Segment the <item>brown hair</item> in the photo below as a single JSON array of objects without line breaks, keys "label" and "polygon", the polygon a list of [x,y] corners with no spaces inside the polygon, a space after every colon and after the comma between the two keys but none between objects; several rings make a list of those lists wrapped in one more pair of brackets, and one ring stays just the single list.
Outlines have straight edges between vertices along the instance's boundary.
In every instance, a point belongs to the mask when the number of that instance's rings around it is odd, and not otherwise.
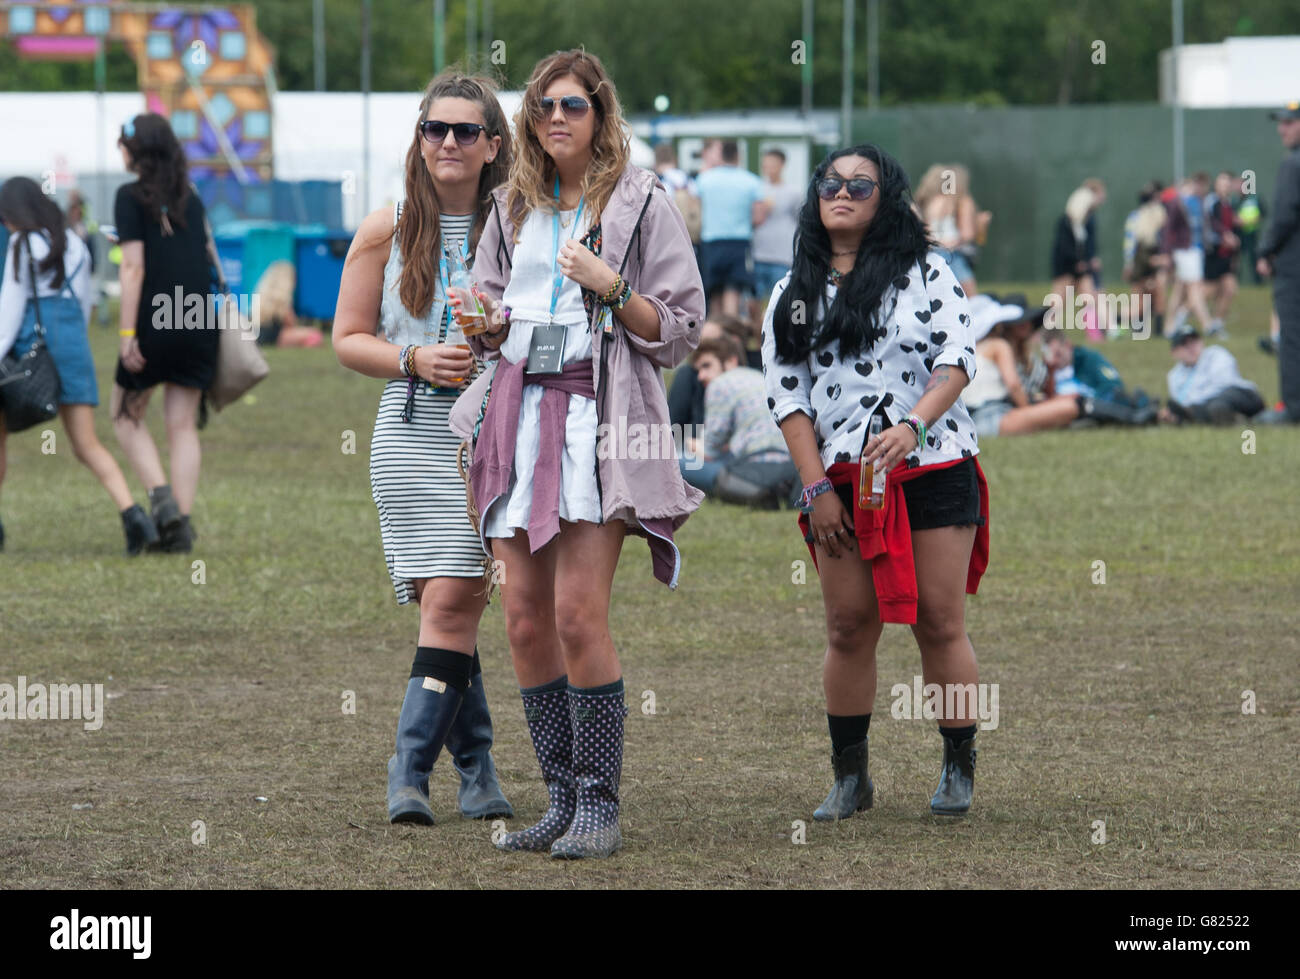
[{"label": "brown hair", "polygon": [[737,339],[728,332],[719,337],[701,340],[691,355],[691,366],[697,365],[700,358],[707,355],[712,355],[716,357],[724,368],[728,360],[734,360],[742,367],[745,363],[743,347]]},{"label": "brown hair", "polygon": [[415,316],[426,315],[435,300],[440,250],[440,206],[433,181],[422,155],[420,125],[434,100],[441,98],[460,98],[476,103],[481,109],[486,127],[484,138],[501,137],[500,149],[493,161],[481,169],[478,191],[478,211],[469,235],[469,249],[472,254],[491,207],[491,191],[505,181],[510,166],[512,143],[508,123],[497,99],[495,84],[487,77],[466,75],[450,68],[433,78],[421,99],[419,116],[405,166],[405,202],[395,231],[403,261],[399,294],[404,307]]},{"label": "brown hair", "polygon": [[132,187],[132,194],[148,213],[153,222],[162,225],[164,237],[172,234],[172,225],[182,228],[186,227],[185,212],[191,190],[186,156],[167,119],[157,113],[143,113],[136,116],[121,128],[118,143],[127,148],[131,158],[131,168],[139,179]]},{"label": "brown hair", "polygon": [[515,119],[519,147],[510,167],[508,213],[514,226],[516,242],[529,213],[537,209],[554,210],[553,184],[556,174],[555,165],[538,140],[533,112],[546,89],[558,79],[571,74],[582,85],[592,103],[596,118],[592,141],[592,158],[582,183],[582,192],[590,208],[593,226],[597,223],[630,159],[630,144],[624,119],[613,83],[599,58],[579,48],[555,53],[541,60],[534,68]]}]

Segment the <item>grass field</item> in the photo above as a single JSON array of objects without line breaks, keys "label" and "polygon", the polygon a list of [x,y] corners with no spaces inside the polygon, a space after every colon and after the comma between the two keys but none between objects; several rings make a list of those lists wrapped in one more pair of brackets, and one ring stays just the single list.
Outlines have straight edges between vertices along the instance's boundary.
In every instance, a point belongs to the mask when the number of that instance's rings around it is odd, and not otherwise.
[{"label": "grass field", "polygon": [[[1300,571],[1296,494],[1300,431],[1259,428],[1252,454],[1245,454],[1242,429],[1092,430],[986,441],[981,454],[992,496],[990,569],[967,614],[983,681],[1000,684],[1000,726],[981,735],[974,810],[966,820],[943,824],[927,815],[942,750],[933,722],[891,718],[889,688],[919,673],[919,654],[907,629],[885,630],[871,743],[876,808],[839,825],[810,820],[831,781],[819,669],[825,636],[817,580],[792,584],[792,563],[807,558],[790,513],[760,513],[709,503],[680,532],[685,572],[675,594],[652,581],[646,545],[630,540],[617,576],[613,623],[630,693],[622,811],[626,849],[610,861],[575,864],[494,850],[488,825],[459,819],[454,774],[443,759],[432,777],[437,827],[390,827],[384,807],[385,768],[417,628],[415,608],[396,608],[384,569],[367,475],[368,442],[381,385],[342,370],[325,350],[269,352],[273,373],[251,400],[215,417],[205,435],[195,554],[124,559],[118,518],[91,476],[75,462],[59,426],[54,455],[42,454],[39,432],[13,437],[0,507],[9,542],[0,559],[0,681],[104,683],[109,699],[101,731],[73,722],[0,721],[0,882],[9,887],[856,887],[1294,887],[1300,884],[1300,681],[1296,616]],[[499,601],[484,617],[480,647],[497,724],[496,761],[522,827],[545,806],[509,663]],[[1246,289],[1230,322],[1229,346],[1270,403],[1277,397],[1276,363],[1254,348],[1267,326],[1267,293]],[[1154,340],[1104,346],[1128,382],[1162,395],[1168,344]],[[115,331],[92,330],[103,394],[111,376]],[[121,459],[102,407],[100,436]],[[1105,561],[1106,583],[1094,584],[1094,561]],[[797,820],[806,822],[806,844],[792,842]],[[345,691],[355,692],[356,714],[343,713]],[[1253,691],[1256,713],[1243,713],[1244,691]],[[652,690],[656,713],[639,709]]]}]

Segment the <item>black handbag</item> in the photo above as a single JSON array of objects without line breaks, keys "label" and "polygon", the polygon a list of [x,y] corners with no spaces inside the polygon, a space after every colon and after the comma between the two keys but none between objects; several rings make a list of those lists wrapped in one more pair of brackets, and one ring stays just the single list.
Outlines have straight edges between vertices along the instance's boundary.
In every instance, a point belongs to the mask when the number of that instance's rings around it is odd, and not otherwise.
[{"label": "black handbag", "polygon": [[20,356],[9,353],[0,364],[0,398],[6,427],[9,432],[19,432],[54,418],[58,413],[60,383],[54,360],[45,343],[45,331],[42,323],[35,265],[32,255],[29,234],[27,247],[36,322],[35,326],[36,338],[31,348]]}]

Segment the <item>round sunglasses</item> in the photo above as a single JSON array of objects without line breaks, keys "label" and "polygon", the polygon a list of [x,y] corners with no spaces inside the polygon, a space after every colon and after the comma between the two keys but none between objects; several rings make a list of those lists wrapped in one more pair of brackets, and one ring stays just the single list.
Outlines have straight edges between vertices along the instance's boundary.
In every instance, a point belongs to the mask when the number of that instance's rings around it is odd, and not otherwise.
[{"label": "round sunglasses", "polygon": [[427,120],[420,123],[419,129],[424,139],[432,144],[440,144],[444,142],[449,131],[453,133],[457,143],[462,146],[471,146],[478,140],[480,133],[486,132],[486,127],[482,125],[473,123],[450,123],[432,120]]},{"label": "round sunglasses", "polygon": [[865,177],[846,180],[838,176],[827,176],[818,181],[817,190],[819,197],[823,200],[831,200],[838,196],[841,189],[847,186],[850,198],[855,201],[863,201],[869,199],[876,189],[877,183],[873,179]]},{"label": "round sunglasses", "polygon": [[[572,120],[576,120],[585,116],[591,107],[591,103],[585,98],[570,95],[562,97],[558,101],[566,118]],[[553,114],[557,99],[546,96],[540,98],[534,105],[533,115],[539,119],[549,118]]]}]

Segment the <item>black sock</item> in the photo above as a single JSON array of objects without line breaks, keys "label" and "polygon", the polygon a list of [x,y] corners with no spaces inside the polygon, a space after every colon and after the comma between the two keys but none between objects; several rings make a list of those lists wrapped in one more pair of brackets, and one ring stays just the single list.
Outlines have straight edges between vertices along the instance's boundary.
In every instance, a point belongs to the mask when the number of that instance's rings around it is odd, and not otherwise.
[{"label": "black sock", "polygon": [[832,742],[833,751],[838,755],[846,748],[865,741],[867,737],[871,714],[842,716],[831,715],[827,714],[829,731]]},{"label": "black sock", "polygon": [[977,728],[974,724],[964,727],[940,727],[939,730],[944,739],[949,742],[952,748],[955,749],[967,740],[975,737]]},{"label": "black sock", "polygon": [[463,693],[468,686],[473,662],[472,656],[456,651],[432,647],[418,646],[411,670],[410,678],[431,677],[441,681]]}]

